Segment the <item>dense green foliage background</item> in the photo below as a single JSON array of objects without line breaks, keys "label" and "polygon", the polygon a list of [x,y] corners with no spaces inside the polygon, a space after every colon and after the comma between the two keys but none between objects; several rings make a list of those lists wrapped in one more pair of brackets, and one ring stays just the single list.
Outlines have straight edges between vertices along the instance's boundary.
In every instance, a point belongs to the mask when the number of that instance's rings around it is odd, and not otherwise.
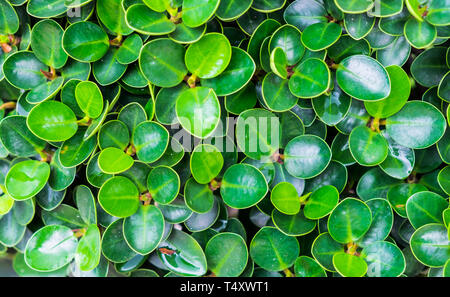
[{"label": "dense green foliage background", "polygon": [[0,0],[0,270],[2,275],[37,276],[291,276],[306,277],[347,276],[351,277],[450,276],[450,129],[450,49],[450,0],[5,0]]}]

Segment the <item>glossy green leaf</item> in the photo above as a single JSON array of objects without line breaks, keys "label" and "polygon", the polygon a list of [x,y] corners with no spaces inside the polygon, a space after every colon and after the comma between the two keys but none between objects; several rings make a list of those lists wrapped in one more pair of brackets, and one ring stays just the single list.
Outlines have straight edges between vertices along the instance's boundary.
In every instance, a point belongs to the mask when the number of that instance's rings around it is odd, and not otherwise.
[{"label": "glossy green leaf", "polygon": [[195,239],[183,231],[173,230],[170,235],[165,241],[161,243],[158,249],[158,254],[161,260],[167,267],[171,271],[183,276],[201,276],[205,274],[207,270],[207,260],[202,249]]},{"label": "glossy green leaf", "polygon": [[141,205],[136,213],[128,217],[124,220],[123,229],[125,239],[131,248],[140,254],[146,255],[153,251],[159,244],[163,237],[164,231],[164,218],[161,212],[157,207],[150,205]]},{"label": "glossy green leaf", "polygon": [[75,256],[78,242],[73,233],[68,227],[54,225],[50,226],[47,226],[40,229],[31,237],[27,244],[25,252],[25,260],[26,264],[35,270],[44,272],[55,271],[69,263]]},{"label": "glossy green leaf", "polygon": [[17,200],[26,200],[37,194],[45,186],[50,174],[50,167],[47,163],[31,160],[14,164],[6,176],[5,181],[6,190],[11,197]]},{"label": "glossy green leaf", "polygon": [[169,134],[167,130],[161,125],[155,122],[146,121],[141,123],[135,128],[133,138],[133,143],[135,147],[136,151],[138,157],[141,161],[150,163],[158,160],[162,156],[166,149],[168,145],[169,139]]},{"label": "glossy green leaf", "polygon": [[425,102],[413,101],[405,104],[403,108],[395,115],[387,119],[386,125],[387,131],[389,134],[397,143],[409,148],[420,149],[429,147],[439,141],[444,134],[445,130],[445,119],[440,111],[430,104]]},{"label": "glossy green leaf", "polygon": [[349,137],[349,148],[351,153],[354,158],[360,165],[367,166],[373,166],[377,165],[381,163],[387,158],[388,154],[388,144],[386,140],[380,133],[376,132],[365,126],[359,126],[352,131]]},{"label": "glossy green leaf", "polygon": [[317,97],[321,95],[327,91],[330,86],[331,82],[331,75],[329,70],[325,62],[319,59],[315,58],[311,58],[304,61],[300,64],[294,68],[294,73],[289,81],[289,88],[294,95],[301,98],[310,98]]},{"label": "glossy green leaf", "polygon": [[255,263],[266,270],[273,271],[278,271],[283,270],[293,265],[299,254],[299,244],[296,238],[285,235],[273,227],[263,227],[256,234],[252,240],[250,246],[250,254]]},{"label": "glossy green leaf", "polygon": [[351,96],[357,99],[367,101],[376,101],[388,97],[391,89],[391,83],[387,72],[380,63],[371,57],[360,55],[356,55],[344,59],[339,65],[336,74],[337,81],[342,90]]},{"label": "glossy green leaf", "polygon": [[108,213],[113,216],[120,217],[127,217],[132,215],[138,210],[139,206],[139,194],[138,190],[132,181],[124,177],[118,176],[110,179],[104,183],[100,190],[98,194],[98,199],[100,204],[104,210]]},{"label": "glossy green leaf", "polygon": [[368,267],[367,263],[360,257],[351,254],[345,253],[336,253],[333,257],[333,264],[336,270],[341,276],[348,277],[361,277],[365,275],[367,271]]},{"label": "glossy green leaf", "polygon": [[339,200],[339,193],[335,187],[330,185],[328,185],[319,188],[313,192],[307,201],[305,205],[304,210],[305,217],[312,220],[316,219],[320,219],[326,216],[333,211],[338,204]]},{"label": "glossy green leaf", "polygon": [[340,243],[351,243],[360,238],[369,230],[372,220],[372,215],[368,206],[363,202],[354,198],[347,198],[340,203],[333,211],[330,215],[328,221],[328,227],[330,234],[333,238],[335,240]]},{"label": "glossy green leaf", "polygon": [[128,155],[121,150],[116,148],[110,147],[102,150],[98,158],[98,163],[99,167],[104,173],[111,174],[118,174],[123,172],[129,169],[133,165],[134,161],[131,156]]},{"label": "glossy green leaf", "polygon": [[64,51],[62,45],[62,39],[64,32],[63,28],[56,22],[52,20],[43,20],[34,25],[31,34],[31,46],[37,58],[47,65],[55,68],[59,68],[63,67],[66,63],[68,59],[68,55]]},{"label": "glossy green leaf", "polygon": [[56,101],[47,101],[39,104],[32,109],[27,119],[27,126],[37,137],[49,141],[64,141],[72,137],[76,133],[78,128],[76,116],[71,109],[64,104]]},{"label": "glossy green leaf", "polygon": [[75,257],[75,261],[79,267],[83,271],[91,271],[99,265],[101,253],[101,244],[100,231],[96,225],[91,225],[87,228],[86,232],[80,241],[77,247]]},{"label": "glossy green leaf", "polygon": [[221,1],[217,0],[187,0],[183,2],[182,10],[183,12],[182,19],[185,24],[190,27],[197,27],[207,22],[215,13],[219,7]]},{"label": "glossy green leaf", "polygon": [[[63,36],[63,47],[68,55],[76,60],[83,62],[94,62],[102,58],[107,52],[109,48],[109,40],[107,34],[96,24],[89,22],[79,22],[73,24],[66,29]],[[79,34],[79,32],[83,32],[83,34]]]},{"label": "glossy green leaf", "polygon": [[241,236],[234,233],[230,233],[221,233],[211,238],[208,242],[205,249],[205,253],[209,269],[218,277],[235,277],[241,274],[246,266],[248,257],[248,251],[245,242]]},{"label": "glossy green leaf", "polygon": [[409,220],[416,230],[417,229],[427,224],[436,223],[443,223],[442,212],[449,207],[448,202],[444,198],[437,194],[432,192],[424,191],[413,194],[407,201],[406,204],[406,212]]},{"label": "glossy green leaf", "polygon": [[202,86],[212,88],[218,96],[228,96],[237,92],[247,85],[247,84],[253,76],[256,70],[256,66],[250,55],[244,51],[236,47],[232,47],[232,54],[230,62],[226,69],[217,77],[210,79],[201,79]]},{"label": "glossy green leaf", "polygon": [[319,51],[327,48],[336,42],[340,37],[342,32],[342,28],[337,24],[333,22],[328,23],[318,23],[308,26],[303,32],[301,38],[303,44],[310,50],[315,51]]},{"label": "glossy green leaf", "polygon": [[225,36],[217,33],[207,33],[199,41],[189,46],[186,52],[185,60],[187,69],[193,74],[204,79],[209,79],[217,77],[227,68],[231,61],[232,53],[232,49],[229,41]]},{"label": "glossy green leaf", "polygon": [[265,179],[263,174],[253,166],[244,164],[237,164],[228,168],[223,177],[222,184],[220,190],[220,192],[224,201],[228,206],[239,209],[248,208],[256,204],[262,200],[268,191],[267,181]]},{"label": "glossy green leaf", "polygon": [[418,260],[425,265],[432,267],[438,267],[443,266],[450,256],[450,241],[448,237],[448,232],[444,225],[440,224],[428,224],[421,227],[415,231],[410,240],[412,252],[417,259]]},{"label": "glossy green leaf", "polygon": [[85,82],[81,82],[76,86],[75,93],[75,97],[79,107],[89,117],[94,119],[100,116],[103,110],[103,96],[100,90],[96,84],[92,82],[87,81]]},{"label": "glossy green leaf", "polygon": [[284,153],[285,162],[284,166],[289,173],[298,178],[304,178],[302,179],[312,178],[324,171],[331,161],[331,151],[326,142],[317,136],[309,135],[302,135],[304,136],[299,136],[291,140],[286,147]]},{"label": "glossy green leaf", "polygon": [[372,116],[378,118],[387,118],[395,114],[401,110],[408,100],[411,92],[411,87],[408,75],[401,67],[394,65],[386,67],[391,83],[391,91],[388,97],[382,100],[373,102],[368,101],[364,102],[365,107],[368,113]]}]

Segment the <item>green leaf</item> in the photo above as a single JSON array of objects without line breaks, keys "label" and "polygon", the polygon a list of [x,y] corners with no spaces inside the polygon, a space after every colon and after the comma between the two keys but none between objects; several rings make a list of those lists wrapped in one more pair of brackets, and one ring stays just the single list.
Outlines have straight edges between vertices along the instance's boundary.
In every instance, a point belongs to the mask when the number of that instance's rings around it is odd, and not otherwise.
[{"label": "green leaf", "polygon": [[57,270],[70,263],[75,256],[78,243],[72,231],[68,227],[55,225],[40,228],[28,241],[25,252],[25,261],[28,266],[37,271],[48,272]]},{"label": "green leaf", "polygon": [[342,34],[342,30],[341,26],[333,22],[328,23],[317,23],[309,26],[304,30],[302,35],[301,40],[305,47],[313,51],[319,51],[328,48],[338,40]]},{"label": "green leaf", "polygon": [[250,244],[250,254],[254,262],[259,266],[269,271],[280,271],[290,267],[293,265],[299,254],[299,244],[296,238],[285,235],[273,227],[262,227],[255,235]]},{"label": "green leaf", "polygon": [[365,275],[367,271],[368,267],[367,263],[362,258],[358,256],[345,253],[336,253],[333,257],[333,264],[336,270],[341,276],[348,277],[361,277]]},{"label": "green leaf", "polygon": [[382,131],[382,134],[387,141],[389,149],[388,151],[388,155],[384,162],[379,165],[382,170],[389,175],[395,178],[399,179],[403,179],[408,177],[412,172],[414,168],[415,162],[415,157],[414,150],[405,147],[398,144],[388,135],[386,131]]},{"label": "green leaf", "polygon": [[70,108],[64,104],[56,101],[45,101],[34,107],[30,112],[27,118],[27,126],[37,137],[49,141],[64,141],[69,139],[76,134],[78,128],[76,116]]},{"label": "green leaf", "polygon": [[367,201],[366,202],[370,209],[372,214],[372,222],[370,228],[367,232],[362,238],[357,241],[358,246],[366,247],[375,242],[385,240],[390,233],[393,226],[394,218],[393,212],[389,203],[386,199],[379,198],[375,198]]},{"label": "green leaf", "polygon": [[[85,62],[94,62],[102,58],[107,52],[109,48],[109,40],[107,34],[96,24],[89,22],[78,22],[69,26],[66,30],[63,36],[63,47],[68,55],[78,61]],[[78,34],[83,31],[82,35]]]},{"label": "green leaf", "polygon": [[148,176],[147,181],[147,186],[150,193],[152,197],[156,201],[161,204],[168,204],[175,200],[178,194],[180,186],[180,179],[176,171],[168,167],[160,166],[153,169]]},{"label": "green leaf", "polygon": [[338,204],[339,200],[339,192],[334,186],[330,185],[326,185],[315,190],[311,195],[307,201],[304,208],[304,213],[306,218],[313,220],[321,219],[331,213]]},{"label": "green leaf", "polygon": [[[393,65],[386,67],[391,83],[391,91],[388,97],[382,100],[373,102],[368,101],[364,102],[365,107],[368,113],[372,116],[378,118],[387,118],[399,112],[409,99],[411,91],[411,87],[409,78],[407,74],[400,66]],[[398,52],[395,53],[398,55]]]},{"label": "green leaf", "polygon": [[212,145],[200,144],[194,148],[194,150],[191,155],[190,164],[192,174],[194,178],[198,183],[202,184],[206,184],[210,182],[221,172],[224,162],[223,157],[218,148]]},{"label": "green leaf", "polygon": [[357,186],[356,190],[358,195],[362,200],[366,201],[375,197],[385,198],[387,194],[391,187],[400,184],[400,181],[391,177],[384,173],[381,169],[377,168],[373,168],[365,173],[360,179]]},{"label": "green leaf", "polygon": [[444,1],[435,0],[430,2],[428,7],[427,8],[427,15],[424,17],[426,21],[433,25],[438,26],[446,26],[450,25],[449,10],[448,4]]},{"label": "green leaf", "polygon": [[149,35],[164,35],[173,32],[176,28],[175,24],[169,20],[169,18],[163,13],[156,12],[152,10],[143,4],[135,4],[127,9],[126,16],[126,21],[129,27],[139,33]]},{"label": "green leaf", "polygon": [[426,48],[432,44],[435,40],[437,36],[437,32],[435,27],[426,22],[420,21],[414,18],[410,18],[406,23],[404,29],[404,34],[407,41],[414,47],[418,49]]},{"label": "green leaf", "polygon": [[208,267],[217,277],[237,277],[243,272],[247,264],[248,256],[247,247],[242,237],[238,234],[225,232],[218,234],[209,240],[206,246],[205,251]]},{"label": "green leaf", "polygon": [[427,191],[426,187],[420,184],[400,184],[395,186],[394,186],[388,191],[387,195],[387,199],[396,213],[402,217],[407,218],[406,207],[406,203],[409,198],[414,194],[418,192]]},{"label": "green leaf", "polygon": [[183,231],[173,230],[168,238],[160,244],[158,251],[158,255],[161,260],[167,267],[171,271],[179,275],[186,276],[201,276],[205,274],[207,270],[207,261],[203,250],[194,238]]},{"label": "green leaf", "polygon": [[81,217],[81,216],[79,211],[71,206],[64,204],[58,205],[58,207],[51,211],[43,211],[41,215],[42,217],[42,221],[47,225],[60,225],[68,227],[72,229],[81,228],[87,226]]},{"label": "green leaf", "polygon": [[427,224],[416,230],[412,236],[410,242],[413,255],[423,264],[432,267],[440,267],[444,265],[450,256],[450,241],[448,237],[448,231],[443,224]]},{"label": "green leaf", "polygon": [[204,79],[209,79],[217,77],[227,68],[231,61],[232,53],[232,49],[229,41],[224,35],[216,33],[207,33],[199,41],[189,46],[186,52],[185,59],[187,69],[193,74]]},{"label": "green leaf", "polygon": [[139,124],[134,130],[133,139],[133,143],[135,147],[136,151],[138,157],[141,161],[149,163],[157,161],[164,153],[167,148],[169,140],[169,134],[167,130],[161,124],[154,122],[146,121]]},{"label": "green leaf", "polygon": [[230,62],[226,69],[217,77],[210,79],[200,79],[202,86],[212,88],[216,92],[217,96],[228,96],[233,94],[244,88],[251,79],[256,71],[256,67],[255,63],[249,54],[242,50],[236,47],[232,47],[232,53]]},{"label": "green leaf", "polygon": [[267,182],[261,172],[253,166],[245,164],[237,164],[228,168],[224,174],[221,187],[220,192],[224,201],[228,206],[239,209],[249,208],[262,200],[266,194],[268,190]]},{"label": "green leaf", "polygon": [[439,173],[438,178],[438,182],[441,187],[446,194],[449,195],[450,191],[450,166],[445,166]]},{"label": "green leaf", "polygon": [[[125,19],[125,11],[122,5],[122,0],[100,0],[96,2],[96,8],[97,14],[100,20],[105,27],[109,30],[120,35],[120,34],[127,35],[131,33],[132,29],[127,26]],[[114,10],[114,14],[110,13]]]},{"label": "green leaf", "polygon": [[17,156],[26,157],[30,157],[35,155],[44,149],[46,144],[45,141],[38,138],[30,131],[26,125],[26,117],[20,116],[10,116],[3,119],[0,123],[0,139],[4,147],[12,154]]},{"label": "green leaf", "polygon": [[269,72],[265,77],[262,83],[262,94],[265,105],[271,110],[277,112],[282,112],[287,111],[293,108],[298,102],[298,98],[291,93],[289,89],[289,80],[281,78],[275,73]]},{"label": "green leaf", "polygon": [[349,148],[351,153],[354,158],[360,165],[367,166],[373,166],[378,165],[386,159],[388,155],[388,144],[386,140],[380,133],[376,132],[365,126],[359,126],[352,131],[349,137]]},{"label": "green leaf", "polygon": [[339,65],[336,74],[337,81],[342,90],[352,97],[365,101],[376,101],[388,97],[391,89],[391,83],[387,72],[379,62],[370,57],[362,55],[355,55],[344,59]]},{"label": "green leaf", "polygon": [[301,211],[294,215],[287,215],[282,213],[275,209],[272,212],[271,217],[274,224],[281,232],[289,236],[301,236],[306,235],[314,231],[316,227],[316,221],[306,218],[303,211]]},{"label": "green leaf", "polygon": [[368,269],[367,270],[367,276],[372,277],[397,277],[401,275],[406,268],[406,263],[405,258],[401,250],[394,244],[389,242],[383,241],[379,241],[371,244],[363,249],[361,253],[361,257],[367,262]]},{"label": "green leaf", "polygon": [[96,147],[96,138],[91,138],[86,141],[84,137],[86,130],[85,128],[80,128],[73,137],[63,142],[61,151],[59,149],[59,158],[61,165],[67,168],[75,167],[79,165],[89,158],[89,157],[94,151]]},{"label": "green leaf", "polygon": [[416,193],[409,197],[406,204],[406,212],[409,220],[415,229],[417,229],[427,224],[436,223],[443,223],[442,212],[449,207],[449,203],[445,199],[439,195],[432,192],[424,191]]},{"label": "green leaf", "polygon": [[277,209],[281,212],[287,215],[295,215],[300,211],[301,203],[300,199],[299,194],[294,186],[288,182],[279,183],[272,189],[270,198],[272,203],[275,207]]},{"label": "green leaf", "polygon": [[97,217],[96,202],[94,197],[90,189],[87,186],[81,185],[76,187],[75,192],[75,196],[74,198],[82,219],[83,219],[86,224],[97,224]]},{"label": "green leaf", "polygon": [[[391,43],[390,45],[383,49],[378,50],[376,53],[376,57],[379,62],[385,67],[393,65],[403,66],[407,61],[410,55],[411,51],[411,47],[407,41],[403,36],[400,36]],[[394,85],[394,82],[391,77],[391,81]],[[394,86],[392,89],[395,90]]]},{"label": "green leaf", "polygon": [[215,13],[219,7],[220,3],[220,0],[184,0],[183,2],[182,9],[183,13],[182,18],[183,22],[189,27],[197,27],[202,25],[208,21]]},{"label": "green leaf", "polygon": [[296,96],[302,98],[310,98],[317,97],[321,95],[326,92],[329,88],[331,83],[331,74],[325,62],[320,59],[315,58],[311,58],[302,62],[294,68],[294,73],[289,81],[289,88],[292,93]]},{"label": "green leaf", "polygon": [[132,181],[125,177],[117,176],[118,177],[113,177],[106,181],[100,189],[98,196],[98,200],[102,208],[109,214],[113,216],[124,218],[132,215],[138,210],[139,206],[139,194],[138,190]]},{"label": "green leaf", "polygon": [[76,251],[75,257],[75,261],[80,269],[80,270],[85,271],[91,271],[99,265],[101,254],[101,244],[100,231],[96,225],[90,225],[87,229],[85,234],[82,238],[78,244]]},{"label": "green leaf", "polygon": [[254,0],[252,6],[253,9],[260,12],[272,12],[280,9],[285,5],[286,1],[287,0],[273,0],[269,2],[268,1],[260,0]]},{"label": "green leaf", "polygon": [[334,0],[337,7],[341,10],[346,13],[356,14],[357,13],[363,13],[369,11],[374,5],[374,1],[372,0],[363,0],[359,1],[345,0]]},{"label": "green leaf", "polygon": [[47,65],[57,69],[63,67],[66,63],[68,59],[68,55],[64,51],[62,45],[62,39],[64,32],[63,28],[56,22],[52,20],[43,20],[34,25],[31,34],[31,46],[36,57],[40,60]]},{"label": "green leaf", "polygon": [[122,263],[126,262],[130,260],[137,255],[129,246],[125,240],[123,232],[123,219],[118,219],[111,223],[106,229],[103,233],[101,247],[102,245],[102,253],[106,259],[112,262],[117,263]]},{"label": "green leaf", "polygon": [[241,16],[247,11],[249,10],[253,2],[253,0],[221,0],[218,8],[216,12],[216,16],[221,20],[224,21],[230,21],[236,19]]},{"label": "green leaf", "polygon": [[236,128],[236,132],[237,144],[242,151],[249,157],[256,160],[266,159],[274,154],[278,149],[280,145],[279,133],[280,127],[278,117],[269,111],[262,109],[250,109],[241,113],[237,121]]},{"label": "green leaf", "polygon": [[212,205],[211,209],[204,213],[199,213],[193,212],[191,216],[184,222],[185,227],[191,232],[199,232],[204,231],[213,226],[217,221],[219,217],[223,203],[219,205],[219,201],[215,198]]},{"label": "green leaf", "polygon": [[86,81],[85,82],[81,82],[76,86],[75,93],[75,97],[78,105],[83,112],[89,117],[93,119],[98,118],[101,114],[103,110],[103,96],[100,90],[94,82]]},{"label": "green leaf", "polygon": [[411,65],[411,73],[416,82],[426,87],[431,87],[439,85],[440,81],[448,71],[448,67],[446,61],[446,51],[445,47],[434,47],[423,52],[416,57]]},{"label": "green leaf", "polygon": [[348,198],[340,202],[330,215],[328,221],[328,229],[333,239],[340,243],[344,244],[354,242],[363,236],[369,229],[372,222],[372,215],[368,206],[363,202],[354,198]]},{"label": "green leaf", "polygon": [[421,149],[429,147],[439,141],[445,133],[446,127],[445,119],[440,111],[432,105],[430,103],[417,101],[412,101],[405,104],[402,110],[387,119],[386,124],[387,132],[398,144],[415,149]]},{"label": "green leaf", "polygon": [[0,17],[0,34],[5,35],[10,34],[14,34],[18,31],[19,27],[19,19],[17,14],[15,10],[8,1],[4,0],[0,0],[0,8],[1,12]]},{"label": "green leaf", "polygon": [[131,248],[138,253],[144,255],[151,253],[159,244],[163,238],[164,230],[164,218],[160,210],[156,207],[152,205],[141,205],[135,214],[126,218],[123,224],[123,230],[125,239]]},{"label": "green leaf", "polygon": [[168,39],[156,39],[145,44],[141,51],[139,62],[140,67],[143,74],[151,83],[161,87],[175,87],[181,82],[182,82],[188,71],[184,63],[185,50],[183,46],[176,43]]},{"label": "green leaf", "polygon": [[176,113],[179,121],[185,130],[186,130],[191,134],[202,139],[208,138],[216,129],[219,124],[221,112],[219,101],[213,89],[202,87],[195,87],[197,88],[192,88],[185,91],[178,97],[176,104]]},{"label": "green leaf", "polygon": [[30,198],[40,192],[47,182],[50,174],[50,167],[47,163],[31,160],[28,161],[20,162],[11,167],[5,179],[5,186],[9,195],[16,200],[25,200]]},{"label": "green leaf", "polygon": [[312,104],[315,112],[318,117],[327,125],[332,126],[337,124],[342,121],[349,111],[350,110],[352,98],[342,91],[334,80],[334,88],[328,94],[324,94],[312,100]]},{"label": "green leaf", "polygon": [[326,142],[317,136],[309,135],[302,135],[291,140],[286,147],[284,153],[285,163],[284,165],[287,171],[292,175],[298,178],[308,179],[317,176],[325,170],[331,161],[331,151]]},{"label": "green leaf", "polygon": [[304,46],[300,40],[303,37],[300,31],[295,27],[291,25],[284,25],[279,28],[275,31],[270,39],[269,44],[269,52],[271,52],[277,48],[281,48],[286,55],[287,61],[290,66],[297,64],[300,61],[304,54],[305,50]]},{"label": "green leaf", "polygon": [[40,18],[46,18],[55,17],[64,13],[69,9],[65,5],[65,1],[59,0],[29,0],[27,6],[27,13],[35,17]]},{"label": "green leaf", "polygon": [[311,248],[311,252],[313,256],[320,265],[328,271],[335,271],[333,263],[333,255],[338,254],[336,253],[344,252],[344,246],[336,241],[331,237],[329,233],[325,232],[319,235],[314,241]]},{"label": "green leaf", "polygon": [[48,82],[37,87],[32,89],[27,95],[26,97],[26,101],[31,104],[37,104],[44,101],[52,98],[55,97],[61,88],[65,80],[61,77],[57,77],[57,78]]},{"label": "green leaf", "polygon": [[349,35],[356,40],[360,40],[369,34],[373,27],[374,27],[376,18],[373,17],[366,13],[362,13],[360,14],[345,14],[344,19],[344,25]]},{"label": "green leaf", "polygon": [[123,172],[131,168],[134,162],[133,158],[121,150],[116,148],[110,147],[102,150],[98,158],[98,163],[99,167],[104,173],[111,174],[118,174]]},{"label": "green leaf", "polygon": [[39,60],[36,57],[32,52],[24,51],[20,51],[9,55],[3,63],[3,73],[7,81],[12,85],[18,88],[28,90],[35,88],[46,82],[46,78],[41,70],[47,71],[48,67],[43,63]]},{"label": "green leaf", "polygon": [[325,277],[327,276],[325,271],[313,258],[306,256],[300,256],[300,257],[296,259],[294,266],[295,274],[295,276],[300,277]]}]

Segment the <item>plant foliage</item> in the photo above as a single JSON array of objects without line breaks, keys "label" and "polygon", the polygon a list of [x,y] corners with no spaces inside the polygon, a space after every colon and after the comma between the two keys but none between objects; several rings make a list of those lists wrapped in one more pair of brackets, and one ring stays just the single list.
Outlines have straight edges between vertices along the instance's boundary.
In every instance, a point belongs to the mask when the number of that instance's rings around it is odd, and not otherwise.
[{"label": "plant foliage", "polygon": [[14,272],[21,276],[242,276],[355,277],[450,276],[450,48],[450,1],[444,0],[97,0],[0,0],[0,257],[11,259]]}]

